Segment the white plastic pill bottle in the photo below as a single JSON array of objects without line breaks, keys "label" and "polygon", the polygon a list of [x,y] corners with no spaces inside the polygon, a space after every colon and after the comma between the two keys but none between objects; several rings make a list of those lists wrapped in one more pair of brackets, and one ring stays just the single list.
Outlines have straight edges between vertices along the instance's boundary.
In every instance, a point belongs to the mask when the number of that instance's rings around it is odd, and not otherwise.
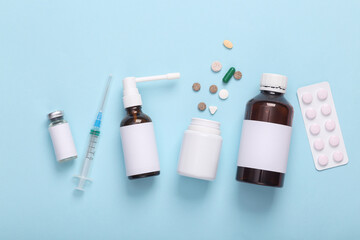
[{"label": "white plastic pill bottle", "polygon": [[191,123],[186,131],[185,131],[181,148],[178,167],[178,174],[189,177],[207,180],[215,180],[219,160],[222,143],[222,139],[220,129],[220,122],[197,118],[192,118]]},{"label": "white plastic pill bottle", "polygon": [[77,158],[77,153],[71,132],[69,124],[64,118],[64,111],[55,111],[48,114],[48,119],[49,117],[50,122],[48,130],[49,130],[53,145],[57,162],[63,162],[68,161]]}]

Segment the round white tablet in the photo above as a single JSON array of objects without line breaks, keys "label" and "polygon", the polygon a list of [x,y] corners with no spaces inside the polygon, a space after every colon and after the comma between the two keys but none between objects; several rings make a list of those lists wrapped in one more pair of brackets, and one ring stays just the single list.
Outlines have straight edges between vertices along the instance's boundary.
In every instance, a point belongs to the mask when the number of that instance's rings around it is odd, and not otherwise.
[{"label": "round white tablet", "polygon": [[211,65],[211,68],[213,72],[219,72],[222,68],[222,64],[218,61],[214,61]]},{"label": "round white tablet", "polygon": [[219,96],[220,98],[224,100],[228,98],[229,94],[229,93],[226,89],[222,89],[221,91],[220,89]]}]

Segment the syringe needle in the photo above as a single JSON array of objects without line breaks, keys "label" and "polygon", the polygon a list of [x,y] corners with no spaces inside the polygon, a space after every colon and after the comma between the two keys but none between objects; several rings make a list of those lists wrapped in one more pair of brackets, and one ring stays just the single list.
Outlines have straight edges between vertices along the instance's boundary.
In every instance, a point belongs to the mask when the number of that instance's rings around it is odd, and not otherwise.
[{"label": "syringe needle", "polygon": [[111,73],[108,78],[108,80],[105,92],[102,103],[100,110],[100,112],[103,112],[104,105],[108,94],[108,92],[112,78],[112,77]]}]

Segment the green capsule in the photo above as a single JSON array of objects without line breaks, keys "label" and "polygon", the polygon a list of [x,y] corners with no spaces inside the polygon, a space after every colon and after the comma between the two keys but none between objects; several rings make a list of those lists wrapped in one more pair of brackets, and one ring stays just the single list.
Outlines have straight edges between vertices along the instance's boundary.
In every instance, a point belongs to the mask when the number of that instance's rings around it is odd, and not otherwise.
[{"label": "green capsule", "polygon": [[233,67],[231,67],[228,71],[223,78],[223,81],[224,83],[228,83],[234,74],[235,72],[235,68]]}]

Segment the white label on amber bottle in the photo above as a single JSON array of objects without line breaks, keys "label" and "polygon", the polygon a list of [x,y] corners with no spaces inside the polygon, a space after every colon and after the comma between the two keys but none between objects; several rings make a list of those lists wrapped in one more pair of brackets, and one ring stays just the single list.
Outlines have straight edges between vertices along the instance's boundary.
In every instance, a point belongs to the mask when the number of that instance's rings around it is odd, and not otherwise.
[{"label": "white label on amber bottle", "polygon": [[146,173],[157,171],[160,171],[160,167],[159,162],[153,123],[149,122],[150,123],[143,123],[120,127],[120,130],[124,155],[126,171],[127,176],[131,176]]},{"label": "white label on amber bottle", "polygon": [[237,166],[284,173],[287,172],[286,171],[292,128],[289,126],[260,121],[248,120],[244,120],[242,130],[238,160]]}]

